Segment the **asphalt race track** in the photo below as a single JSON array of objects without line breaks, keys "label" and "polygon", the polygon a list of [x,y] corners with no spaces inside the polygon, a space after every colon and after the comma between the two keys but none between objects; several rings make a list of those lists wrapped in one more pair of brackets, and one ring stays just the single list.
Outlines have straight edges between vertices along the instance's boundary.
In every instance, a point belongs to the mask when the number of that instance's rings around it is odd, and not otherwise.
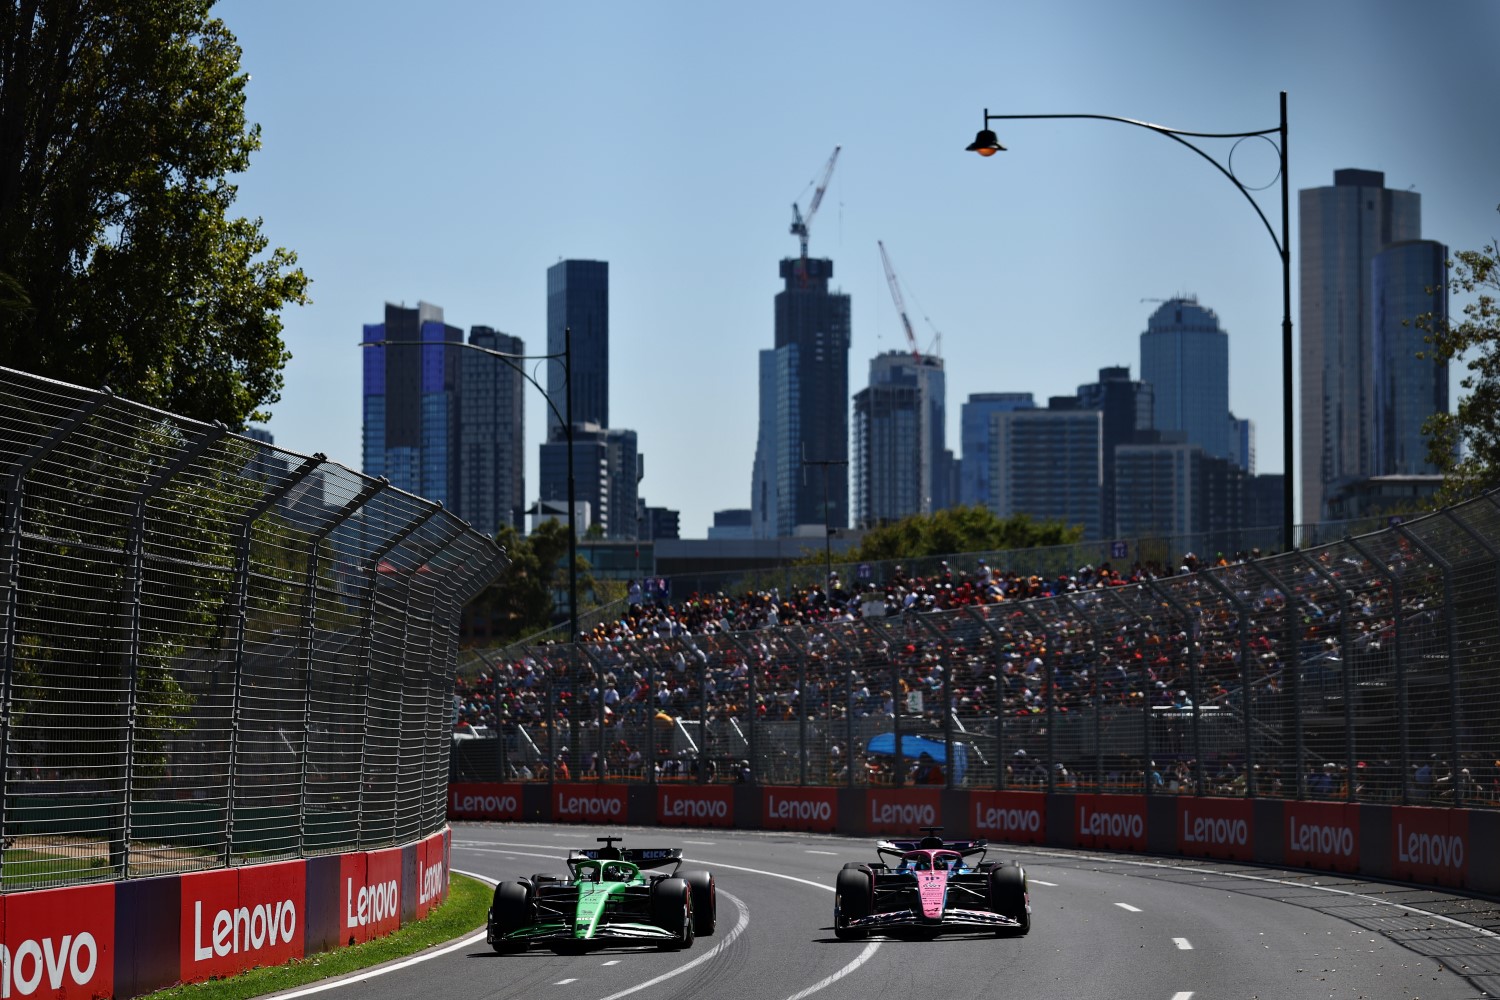
[{"label": "asphalt race track", "polygon": [[350,995],[379,1000],[514,998],[554,1000],[697,1000],[913,1000],[917,998],[1024,998],[1206,1000],[1211,998],[1436,999],[1500,996],[1500,906],[1432,890],[1219,862],[1129,857],[1003,846],[992,857],[1020,859],[1031,880],[1033,926],[1026,938],[956,935],[922,941],[880,938],[840,943],[831,930],[833,877],[844,861],[874,859],[873,839],[746,831],[455,823],[452,868],[499,879],[565,869],[559,861],[569,848],[594,846],[597,835],[624,832],[626,847],[683,846],[692,866],[713,870],[719,890],[718,932],[680,953],[626,946],[563,958],[543,949],[498,957],[481,939],[433,959],[349,985]]}]

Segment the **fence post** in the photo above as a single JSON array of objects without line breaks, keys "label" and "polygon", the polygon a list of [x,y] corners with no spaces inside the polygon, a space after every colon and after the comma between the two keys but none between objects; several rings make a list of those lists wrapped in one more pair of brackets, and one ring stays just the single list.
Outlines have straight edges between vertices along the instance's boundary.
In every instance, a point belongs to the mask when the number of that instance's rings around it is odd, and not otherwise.
[{"label": "fence post", "polygon": [[1046,623],[1032,606],[1035,602],[1028,600],[1017,603],[1020,610],[1039,628],[1044,647],[1043,668],[1047,685],[1045,704],[1047,727],[1047,738],[1046,789],[1049,794],[1056,792],[1056,769],[1055,686],[1054,668],[1057,650]]},{"label": "fence post", "polygon": [[802,641],[798,643],[798,682],[797,703],[799,759],[799,786],[805,787],[808,783],[808,762],[807,707],[806,690],[807,686],[808,636],[804,631]]},{"label": "fence post", "polygon": [[312,719],[314,652],[317,606],[316,598],[320,546],[329,534],[356,512],[387,484],[381,479],[368,482],[353,499],[319,527],[307,540],[308,548],[300,638],[303,656],[304,682],[302,749],[300,756],[301,777],[298,800],[298,857],[306,857],[306,849],[310,728]]},{"label": "fence post", "polygon": [[1354,744],[1352,653],[1349,630],[1351,604],[1349,592],[1330,572],[1304,550],[1294,550],[1295,555],[1316,574],[1334,589],[1339,596],[1341,612],[1340,617],[1341,693],[1344,704],[1344,735],[1345,769],[1348,776],[1346,783],[1346,800],[1352,803],[1358,800],[1355,791],[1357,768]]},{"label": "fence post", "polygon": [[239,525],[235,567],[235,588],[232,620],[234,624],[232,704],[226,790],[224,865],[229,866],[232,860],[234,839],[234,806],[241,724],[245,642],[248,623],[248,608],[251,550],[254,525],[270,508],[316,470],[327,459],[322,453],[307,458],[280,483],[255,504]]},{"label": "fence post", "polygon": [[605,734],[606,723],[605,688],[605,673],[600,658],[593,653],[585,643],[575,643],[574,648],[583,653],[594,669],[599,702],[597,717],[598,725],[595,766],[596,778],[602,784],[607,778]]},{"label": "fence post", "polygon": [[[424,835],[439,827],[445,811],[438,788],[447,784],[452,744],[452,728],[443,726],[453,698],[451,685],[444,691],[446,672],[443,666],[456,651],[453,646],[462,609],[458,602],[458,580],[451,571],[436,576],[429,648],[432,652],[426,669],[427,702],[429,707],[428,732],[424,741],[421,800],[424,808],[419,821],[419,835]],[[460,520],[460,532],[445,548],[434,554],[429,564],[440,554],[447,551],[469,526]],[[434,759],[428,762],[429,749]]]},{"label": "fence post", "polygon": [[1396,670],[1398,735],[1399,743],[1400,801],[1402,805],[1410,805],[1410,744],[1408,690],[1405,667],[1404,630],[1402,610],[1403,598],[1400,577],[1355,538],[1347,536],[1343,541],[1357,552],[1389,583],[1391,589],[1395,671]]},{"label": "fence post", "polygon": [[1459,780],[1461,770],[1460,749],[1460,730],[1462,726],[1462,717],[1456,611],[1454,605],[1453,570],[1451,564],[1431,546],[1412,532],[1403,523],[1394,524],[1395,531],[1408,540],[1438,565],[1443,579],[1444,609],[1449,685],[1449,730],[1450,780],[1454,795],[1452,806],[1463,806],[1463,790]]},{"label": "fence post", "polygon": [[[724,633],[725,638],[738,649],[746,664],[747,692],[747,699],[745,711],[747,723],[747,733],[746,738],[749,745],[747,757],[750,765],[751,784],[758,784],[758,758],[755,739],[758,708],[756,697],[757,689],[755,659],[749,647],[742,643],[735,633]],[[654,708],[652,718],[654,732]],[[654,782],[654,758],[652,760]],[[653,705],[655,696],[653,689]]]},{"label": "fence post", "polygon": [[890,656],[890,687],[892,700],[894,753],[894,766],[893,783],[896,788],[904,787],[906,767],[901,725],[903,704],[901,685],[901,654]]},{"label": "fence post", "polygon": [[5,523],[3,530],[6,554],[3,649],[3,660],[0,664],[0,844],[8,840],[6,824],[7,815],[10,724],[13,714],[12,696],[19,609],[22,520],[26,477],[35,466],[53,452],[62,442],[110,399],[113,395],[107,390],[88,397],[75,408],[68,418],[53,428],[11,467],[6,493]]},{"label": "fence post", "polygon": [[1285,629],[1285,643],[1288,655],[1283,670],[1292,692],[1292,712],[1294,739],[1295,799],[1307,798],[1302,684],[1300,661],[1300,638],[1297,628],[1298,613],[1296,593],[1279,582],[1258,560],[1252,559],[1245,564],[1284,599],[1283,614]]},{"label": "fence post", "polygon": [[995,788],[1001,792],[1007,789],[1004,730],[1006,714],[1004,708],[1003,648],[1004,634],[991,623],[986,615],[975,605],[964,606],[964,611],[976,619],[992,639],[992,664],[994,671],[995,696],[994,713]]},{"label": "fence post", "polygon": [[[495,723],[496,743],[496,780],[502,782],[508,781],[509,770],[508,759],[508,742],[499,709],[497,704]],[[475,647],[473,652],[490,672],[498,690],[499,674],[496,664],[486,656],[483,651]]]},{"label": "fence post", "polygon": [[381,561],[437,515],[439,508],[434,507],[420,511],[418,516],[378,548],[371,551],[368,573],[368,601],[361,626],[365,687],[365,700],[360,748],[360,779],[356,819],[358,845],[367,846],[365,777],[368,770],[368,753],[371,724],[371,709],[374,670],[374,645],[373,641],[374,621],[378,604],[379,568]]},{"label": "fence post", "polygon": [[[1142,766],[1144,793],[1148,796],[1154,795],[1156,791],[1153,775],[1154,771],[1153,765],[1151,733],[1153,720],[1152,713],[1152,702],[1154,691],[1151,686],[1149,664],[1143,660],[1140,672],[1143,716],[1142,723]],[[1102,592],[1119,604],[1126,614],[1127,620],[1134,618],[1137,613],[1113,587],[1105,587]]]},{"label": "fence post", "polygon": [[1190,692],[1192,703],[1191,726],[1194,760],[1194,794],[1200,796],[1204,793],[1205,784],[1202,753],[1200,719],[1200,695],[1199,672],[1196,654],[1199,623],[1187,612],[1186,608],[1165,590],[1157,585],[1155,581],[1149,579],[1144,582],[1148,589],[1171,607],[1182,620],[1186,638]]},{"label": "fence post", "polygon": [[127,625],[126,648],[127,699],[124,707],[125,751],[123,805],[119,841],[110,844],[111,867],[118,870],[121,878],[128,878],[133,830],[131,817],[134,789],[134,759],[141,645],[145,523],[146,509],[151,499],[188,465],[199,457],[228,433],[224,425],[217,423],[206,428],[202,436],[154,474],[137,492],[124,550]]},{"label": "fence post", "polygon": [[[408,699],[417,690],[421,690],[422,722],[426,724],[433,625],[437,607],[437,583],[433,589],[433,602],[421,625],[427,632],[427,642],[417,641],[417,648],[428,653],[427,669],[414,670],[415,664],[407,661],[412,649],[412,615],[413,595],[422,576],[422,571],[447,549],[466,529],[467,525],[456,517],[446,521],[448,530],[430,551],[415,561],[407,582],[403,607],[401,679],[401,719],[404,726]],[[429,740],[425,735],[421,739],[422,753],[419,767],[417,808],[413,823],[414,832],[420,834],[426,799],[428,775],[427,751]],[[395,841],[401,840],[403,828],[398,806],[395,823]],[[409,674],[414,692],[408,692]],[[400,768],[398,763],[398,792]]]},{"label": "fence post", "polygon": [[1091,689],[1094,723],[1095,769],[1095,790],[1102,793],[1105,773],[1104,766],[1102,741],[1103,731],[1102,719],[1103,711],[1103,700],[1100,685],[1101,662],[1100,657],[1107,647],[1102,632],[1097,624],[1086,612],[1080,599],[1073,597],[1064,597],[1065,602],[1088,626],[1095,639],[1095,654],[1090,672],[1092,682]]},{"label": "fence post", "polygon": [[1232,589],[1213,573],[1205,570],[1200,570],[1198,575],[1220,593],[1235,608],[1239,634],[1242,697],[1243,701],[1244,761],[1247,797],[1253,798],[1257,796],[1256,768],[1252,728],[1255,717],[1253,708],[1249,637],[1248,636],[1250,611]]},{"label": "fence post", "polygon": [[944,635],[927,617],[919,615],[916,621],[933,635],[944,655],[939,658],[939,665],[943,672],[940,710],[942,714],[946,758],[944,768],[945,787],[952,790],[955,786],[954,777],[955,764],[951,690],[952,660],[947,654]]},{"label": "fence post", "polygon": [[705,651],[690,639],[686,643],[700,661],[699,706],[699,750],[697,772],[697,783],[705,785],[708,781],[708,775],[712,762],[710,751],[710,739],[708,715],[708,697],[710,658]]}]

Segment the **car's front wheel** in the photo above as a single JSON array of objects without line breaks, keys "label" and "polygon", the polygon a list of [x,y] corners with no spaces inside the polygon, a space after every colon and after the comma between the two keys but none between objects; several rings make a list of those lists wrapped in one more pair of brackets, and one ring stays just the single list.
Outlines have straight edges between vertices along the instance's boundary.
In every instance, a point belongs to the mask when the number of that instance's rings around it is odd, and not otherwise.
[{"label": "car's front wheel", "polygon": [[1020,865],[1008,865],[991,870],[989,888],[991,910],[1016,922],[1016,926],[1000,929],[999,934],[1013,933],[1024,936],[1030,930],[1030,914],[1028,884],[1024,870]]},{"label": "car's front wheel", "polygon": [[872,876],[868,869],[847,867],[839,872],[836,882],[834,917],[834,928],[836,937],[842,940],[857,940],[867,936],[867,931],[849,928],[849,920],[869,916],[873,905],[873,891]]},{"label": "car's front wheel", "polygon": [[501,882],[496,886],[488,918],[487,936],[493,950],[501,954],[525,951],[528,943],[524,940],[506,939],[506,934],[534,923],[535,904],[526,886],[518,882]]},{"label": "car's front wheel", "polygon": [[674,877],[657,882],[652,887],[650,900],[652,921],[656,926],[671,933],[674,938],[662,946],[674,949],[683,949],[691,947],[695,936],[695,930],[692,907],[692,894],[689,885],[684,879]]},{"label": "car's front wheel", "polygon": [[714,935],[716,927],[716,886],[712,874],[706,871],[691,871],[682,876],[689,886],[696,936],[702,937]]}]

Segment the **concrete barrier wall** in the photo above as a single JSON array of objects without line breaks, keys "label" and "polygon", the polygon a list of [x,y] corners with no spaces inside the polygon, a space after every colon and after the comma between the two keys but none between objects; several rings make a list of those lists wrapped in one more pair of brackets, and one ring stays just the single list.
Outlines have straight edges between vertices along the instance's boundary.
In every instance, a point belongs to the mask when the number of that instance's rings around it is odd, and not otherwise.
[{"label": "concrete barrier wall", "polygon": [[403,847],[104,884],[0,895],[0,998],[39,996],[55,1000],[103,997],[131,998],[174,984],[201,981],[369,940],[421,919],[447,896],[451,830],[446,829]]},{"label": "concrete barrier wall", "polygon": [[1500,858],[1494,850],[1475,851],[1472,846],[1500,843],[1500,812],[1485,810],[1236,798],[946,790],[934,788],[831,788],[798,786],[454,783],[449,788],[449,819],[509,820],[817,831],[859,835],[909,834],[924,826],[943,826],[951,836],[985,837],[998,842],[1248,861],[1420,883],[1500,895]]}]

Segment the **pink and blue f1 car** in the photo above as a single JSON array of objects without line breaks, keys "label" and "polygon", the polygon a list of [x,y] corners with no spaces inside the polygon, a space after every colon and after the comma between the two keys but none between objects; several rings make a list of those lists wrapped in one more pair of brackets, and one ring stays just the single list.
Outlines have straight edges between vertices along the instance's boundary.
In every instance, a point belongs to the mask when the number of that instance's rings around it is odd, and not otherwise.
[{"label": "pink and blue f1 car", "polygon": [[834,930],[838,939],[859,939],[871,934],[933,934],[941,932],[988,932],[1003,935],[1025,935],[1030,929],[1030,899],[1025,870],[1017,863],[985,862],[987,841],[944,841],[938,834],[941,828],[928,827],[920,840],[894,840],[877,844],[878,863],[852,862],[844,865],[836,880]]}]

